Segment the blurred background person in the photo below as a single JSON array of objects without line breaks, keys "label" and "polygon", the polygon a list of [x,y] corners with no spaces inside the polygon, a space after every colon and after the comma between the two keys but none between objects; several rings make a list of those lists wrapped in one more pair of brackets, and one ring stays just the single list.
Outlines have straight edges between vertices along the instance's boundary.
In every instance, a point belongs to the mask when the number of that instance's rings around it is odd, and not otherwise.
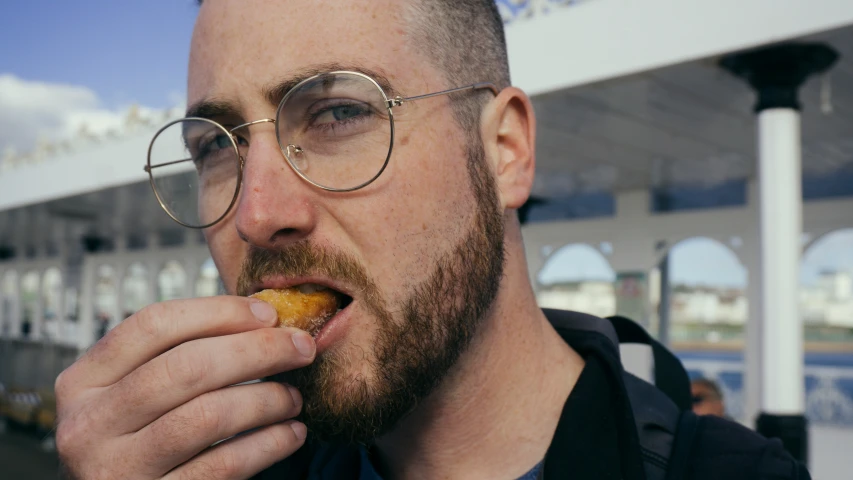
[{"label": "blurred background person", "polygon": [[691,392],[693,404],[692,408],[694,413],[698,415],[712,415],[722,417],[726,417],[724,398],[721,390],[718,384],[711,380],[704,378],[698,378],[691,381]]}]

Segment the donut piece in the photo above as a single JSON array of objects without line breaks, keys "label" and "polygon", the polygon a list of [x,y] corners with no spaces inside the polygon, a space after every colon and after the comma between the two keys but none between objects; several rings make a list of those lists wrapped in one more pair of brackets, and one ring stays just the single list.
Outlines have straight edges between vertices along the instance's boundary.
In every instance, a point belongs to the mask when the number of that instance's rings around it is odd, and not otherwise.
[{"label": "donut piece", "polygon": [[256,293],[250,296],[259,299],[272,305],[278,313],[278,327],[292,327],[304,330],[313,335],[317,334],[324,323],[338,311],[338,298],[332,290],[327,289],[305,292],[296,287],[284,289],[267,289]]}]

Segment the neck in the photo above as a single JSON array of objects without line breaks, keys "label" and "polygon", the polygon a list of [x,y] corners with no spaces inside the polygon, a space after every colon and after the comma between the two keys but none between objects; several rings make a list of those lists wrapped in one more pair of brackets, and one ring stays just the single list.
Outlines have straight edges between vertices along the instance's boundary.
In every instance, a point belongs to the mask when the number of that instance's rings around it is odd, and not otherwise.
[{"label": "neck", "polygon": [[400,479],[453,478],[518,478],[543,459],[551,442],[564,405],[583,367],[583,359],[569,348],[550,325],[537,305],[528,279],[524,253],[518,231],[518,241],[508,243],[505,276],[491,312],[483,322],[477,336],[439,387],[392,431],[376,441],[376,465],[386,478]]}]

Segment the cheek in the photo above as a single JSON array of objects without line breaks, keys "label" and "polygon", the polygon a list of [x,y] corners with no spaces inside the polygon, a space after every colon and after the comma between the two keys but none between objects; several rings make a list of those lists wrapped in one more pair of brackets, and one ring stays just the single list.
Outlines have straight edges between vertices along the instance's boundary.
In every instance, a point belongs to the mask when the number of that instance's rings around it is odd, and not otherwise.
[{"label": "cheek", "polygon": [[464,142],[453,137],[453,131],[438,130],[431,132],[419,132],[411,137],[407,145],[401,145],[396,166],[386,199],[370,242],[376,245],[373,252],[377,265],[385,265],[388,271],[381,274],[390,276],[401,285],[417,284],[432,273],[434,263],[458,243],[470,227],[475,209],[475,200],[471,193]]}]

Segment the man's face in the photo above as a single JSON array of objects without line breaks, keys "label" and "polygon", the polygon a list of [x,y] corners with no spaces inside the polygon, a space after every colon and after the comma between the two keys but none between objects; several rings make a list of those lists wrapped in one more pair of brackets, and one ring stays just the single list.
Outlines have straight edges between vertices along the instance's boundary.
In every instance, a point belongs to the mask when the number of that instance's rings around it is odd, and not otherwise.
[{"label": "man's face", "polygon": [[707,415],[724,416],[725,412],[724,405],[719,395],[710,388],[700,383],[691,383],[691,393],[694,400],[692,410],[698,415]]},{"label": "man's face", "polygon": [[[282,377],[302,390],[305,401],[303,417],[314,435],[348,441],[368,441],[385,432],[434,388],[469,342],[496,295],[503,268],[503,222],[490,169],[484,161],[482,146],[456,124],[447,96],[396,107],[394,153],[383,175],[367,187],[351,193],[326,192],[310,185],[292,172],[279,150],[272,123],[259,124],[242,133],[248,142],[240,198],[226,219],[204,232],[228,292],[244,295],[261,288],[308,282],[328,284],[352,296],[350,305],[329,322],[317,337],[318,357],[313,365]],[[234,105],[236,114],[212,118],[227,127],[262,118],[275,118],[276,105],[264,96],[269,87],[320,66],[338,64],[347,69],[365,68],[381,73],[402,96],[434,92],[451,87],[419,51],[408,42],[402,2],[390,0],[293,0],[286,2],[263,2],[259,0],[207,0],[201,10],[193,39],[189,76],[189,105],[213,100]]]}]

